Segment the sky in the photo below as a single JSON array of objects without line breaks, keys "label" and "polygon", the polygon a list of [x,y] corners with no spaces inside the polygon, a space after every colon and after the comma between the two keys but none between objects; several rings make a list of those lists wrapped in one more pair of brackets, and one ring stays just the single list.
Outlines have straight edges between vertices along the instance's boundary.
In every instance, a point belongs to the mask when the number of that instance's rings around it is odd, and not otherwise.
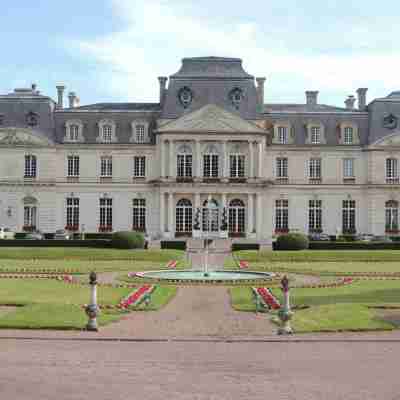
[{"label": "sky", "polygon": [[266,76],[265,103],[305,103],[305,90],[319,90],[319,103],[341,106],[347,96],[355,93],[358,87],[368,87],[368,101],[400,89],[400,49],[397,39],[400,35],[400,2],[389,0],[382,2],[367,0],[250,0],[246,1],[228,0],[73,0],[64,1],[43,0],[16,0],[2,3],[0,11],[0,94],[9,93],[16,87],[28,87],[35,82],[42,93],[56,98],[56,85],[64,84],[68,91],[75,91],[84,105],[99,102],[157,102],[159,90],[157,76],[170,76],[177,71],[183,57],[210,56],[238,57],[242,59],[245,70],[255,76]]}]

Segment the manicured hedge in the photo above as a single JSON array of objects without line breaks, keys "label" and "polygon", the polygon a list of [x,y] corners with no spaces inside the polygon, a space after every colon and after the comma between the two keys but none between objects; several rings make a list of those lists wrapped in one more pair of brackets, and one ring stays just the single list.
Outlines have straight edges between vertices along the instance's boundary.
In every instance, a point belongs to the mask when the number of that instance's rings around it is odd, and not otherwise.
[{"label": "manicured hedge", "polygon": [[260,246],[258,243],[233,243],[232,246],[232,251],[253,250],[259,250]]},{"label": "manicured hedge", "polygon": [[186,242],[184,241],[161,241],[160,245],[162,250],[163,249],[181,250],[185,251],[186,249]]},{"label": "manicured hedge", "polygon": [[400,242],[339,242],[317,241],[313,241],[315,242],[310,242],[309,247],[310,250],[400,250]]},{"label": "manicured hedge", "polygon": [[309,241],[307,236],[301,233],[287,233],[289,234],[280,235],[277,239],[275,243],[274,249],[279,250],[302,250],[307,249],[309,245]]},{"label": "manicured hedge", "polygon": [[113,248],[124,249],[135,249],[144,248],[145,241],[143,234],[139,232],[127,231],[122,231],[113,233],[111,242]]},{"label": "manicured hedge", "polygon": [[111,248],[111,241],[107,240],[50,240],[34,240],[18,239],[13,240],[0,240],[0,247],[86,247],[107,248]]}]

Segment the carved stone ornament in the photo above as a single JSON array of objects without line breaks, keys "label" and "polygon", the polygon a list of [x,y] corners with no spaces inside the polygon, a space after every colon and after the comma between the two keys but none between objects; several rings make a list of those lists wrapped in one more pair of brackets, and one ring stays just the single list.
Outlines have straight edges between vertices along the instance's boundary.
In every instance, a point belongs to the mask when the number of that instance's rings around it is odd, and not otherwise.
[{"label": "carved stone ornament", "polygon": [[243,93],[242,89],[238,88],[235,88],[231,90],[229,94],[229,98],[233,106],[237,109],[238,109],[241,102],[243,98]]},{"label": "carved stone ornament", "polygon": [[30,129],[24,128],[0,128],[0,145],[15,146],[19,145],[40,146],[51,146],[51,141],[47,138],[42,135],[34,134]]},{"label": "carved stone ornament", "polygon": [[383,127],[387,128],[388,129],[395,129],[397,126],[398,122],[398,118],[394,115],[391,113],[392,114],[386,115],[383,119]]},{"label": "carved stone ornament", "polygon": [[191,103],[193,99],[193,93],[191,89],[185,86],[186,87],[181,88],[178,93],[178,99],[181,105],[185,108],[187,108]]}]

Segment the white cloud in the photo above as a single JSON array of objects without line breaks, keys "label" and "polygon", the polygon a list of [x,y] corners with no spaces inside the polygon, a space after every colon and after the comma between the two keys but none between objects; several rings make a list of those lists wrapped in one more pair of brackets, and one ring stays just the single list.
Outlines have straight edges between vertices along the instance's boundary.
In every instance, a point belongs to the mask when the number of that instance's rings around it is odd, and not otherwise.
[{"label": "white cloud", "polygon": [[[290,37],[279,37],[267,34],[264,27],[254,21],[228,21],[224,24],[218,23],[215,19],[196,16],[194,9],[188,3],[157,0],[138,1],[126,0],[114,0],[112,4],[115,16],[121,23],[121,30],[96,39],[77,43],[84,57],[96,60],[101,70],[99,77],[116,100],[157,101],[158,91],[157,76],[171,74],[178,71],[181,57],[211,55],[239,57],[243,59],[246,70],[253,75],[267,76],[266,101],[303,101],[303,91],[309,89],[321,90],[323,99],[341,101],[358,87],[375,86],[376,90],[372,94],[383,95],[378,91],[396,89],[393,85],[398,84],[398,67],[400,60],[400,54],[391,52],[376,54],[370,50],[358,51],[356,55],[330,53],[326,54],[313,54],[302,52],[298,45],[290,47]],[[365,33],[366,27],[360,26],[354,28],[352,32],[357,36]],[[271,17],[267,30],[273,30],[273,21]]]}]

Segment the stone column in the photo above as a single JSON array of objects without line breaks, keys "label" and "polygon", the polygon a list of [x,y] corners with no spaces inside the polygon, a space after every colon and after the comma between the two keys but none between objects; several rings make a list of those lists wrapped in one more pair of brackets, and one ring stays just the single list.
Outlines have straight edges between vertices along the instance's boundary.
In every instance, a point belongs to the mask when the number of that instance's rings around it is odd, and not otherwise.
[{"label": "stone column", "polygon": [[173,197],[174,197],[172,192],[170,192],[168,198],[169,196],[168,205],[169,209],[168,216],[168,230],[171,236],[170,237],[172,238],[174,234],[174,224],[173,220],[174,214]]},{"label": "stone column", "polygon": [[254,229],[254,211],[253,196],[255,196],[251,193],[249,193],[248,196],[248,235],[251,235]]},{"label": "stone column", "polygon": [[161,192],[160,195],[160,231],[162,235],[164,235],[165,229],[165,198],[164,193]]},{"label": "stone column", "polygon": [[161,172],[161,178],[164,178],[165,176],[165,163],[166,165],[165,158],[165,149],[164,147],[166,142],[162,139],[160,139],[160,154]]},{"label": "stone column", "polygon": [[263,207],[262,201],[263,203],[263,197],[261,193],[257,193],[256,196],[256,220],[257,224],[256,228],[257,236],[260,240],[262,235],[263,217],[263,210],[262,205]]},{"label": "stone column", "polygon": [[263,142],[261,141],[262,142],[258,142],[258,163],[258,178],[262,178],[263,176]]},{"label": "stone column", "polygon": [[249,141],[249,178],[254,178],[254,163],[253,146],[253,142],[251,141]]},{"label": "stone column", "polygon": [[174,142],[175,141],[171,140],[169,142],[169,163],[168,174],[169,178],[174,178],[174,167],[175,163],[174,156]]},{"label": "stone column", "polygon": [[222,177],[226,179],[228,179],[230,175],[229,172],[229,156],[227,150],[227,142],[225,139],[222,143],[223,155],[223,164]]},{"label": "stone column", "polygon": [[195,143],[195,152],[196,162],[195,177],[201,179],[201,159],[200,144],[199,140],[196,140]]}]

